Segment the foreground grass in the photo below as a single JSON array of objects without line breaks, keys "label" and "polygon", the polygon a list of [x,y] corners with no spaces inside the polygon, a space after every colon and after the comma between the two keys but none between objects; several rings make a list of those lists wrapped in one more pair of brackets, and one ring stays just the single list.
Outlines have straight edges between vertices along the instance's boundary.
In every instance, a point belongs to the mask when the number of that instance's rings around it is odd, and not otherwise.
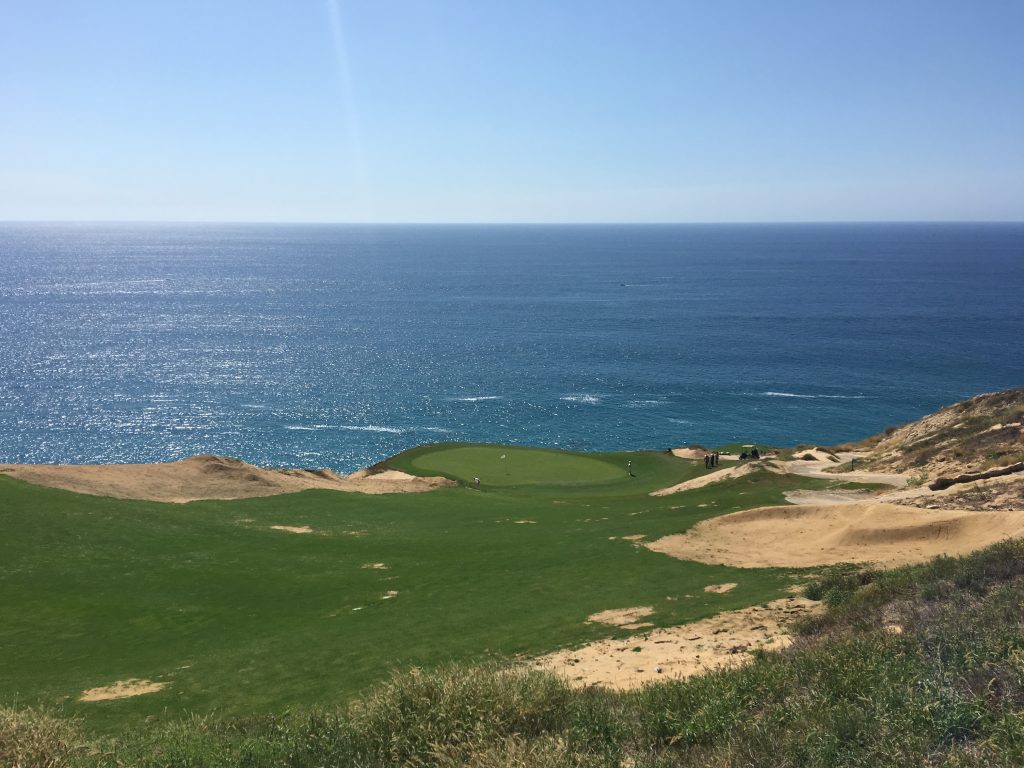
[{"label": "foreground grass", "polygon": [[[677,496],[653,498],[647,492],[703,473],[703,467],[660,453],[577,454],[484,446],[434,446],[397,457],[393,465],[429,475],[437,465],[462,478],[514,461],[496,481],[422,494],[375,496],[318,491],[257,499],[177,505],[97,498],[34,486],[0,476],[0,704],[54,708],[82,719],[89,731],[113,733],[133,724],[175,721],[186,712],[244,718],[312,704],[340,705],[399,669],[514,659],[623,632],[585,620],[596,611],[642,605],[654,606],[653,624],[676,625],[783,595],[791,574],[775,570],[746,570],[684,562],[644,549],[620,537],[639,534],[652,538],[679,532],[712,515],[782,501],[784,490],[821,482],[759,473]],[[79,702],[81,691],[137,677],[168,684],[158,693],[113,701]],[[727,581],[740,585],[727,594],[707,594],[702,587]],[[300,535],[274,530],[272,525],[309,526],[315,533]]]},{"label": "foreground grass", "polygon": [[398,673],[346,706],[230,720],[207,717],[135,731],[114,739],[89,739],[75,723],[35,710],[0,713],[0,765],[64,767],[141,766],[516,766],[543,768],[558,766],[822,766],[1012,766],[1024,764],[1024,635],[1021,631],[1021,606],[1024,602],[1024,543],[1003,543],[966,558],[942,558],[930,564],[881,573],[836,570],[814,587],[832,606],[826,618],[806,625],[804,639],[785,652],[765,655],[747,667],[651,686],[639,692],[617,694],[595,689],[574,691],[552,675],[490,666]]}]

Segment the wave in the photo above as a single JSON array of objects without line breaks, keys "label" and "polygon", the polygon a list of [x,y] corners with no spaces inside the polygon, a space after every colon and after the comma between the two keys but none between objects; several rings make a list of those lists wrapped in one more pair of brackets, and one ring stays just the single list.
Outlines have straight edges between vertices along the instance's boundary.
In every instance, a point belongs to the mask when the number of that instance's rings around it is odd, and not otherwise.
[{"label": "wave", "polygon": [[476,402],[502,399],[502,396],[492,395],[486,395],[484,396],[469,396],[453,398],[459,402]]},{"label": "wave", "polygon": [[684,419],[676,418],[671,418],[671,417],[667,420],[676,424],[682,424],[687,425],[692,424],[692,421]]},{"label": "wave", "polygon": [[560,400],[571,402],[590,404],[597,404],[601,402],[600,397],[592,394],[581,394],[577,395],[569,395],[560,397]]},{"label": "wave", "polygon": [[300,425],[286,425],[284,429],[303,431],[317,431],[334,429],[352,431],[359,431],[376,432],[396,434],[404,434],[407,430],[402,428],[374,425],[333,425],[321,424],[308,426]]},{"label": "wave", "polygon": [[665,400],[645,399],[640,400],[633,400],[626,403],[626,407],[631,408],[642,408],[662,406],[666,404]]},{"label": "wave", "polygon": [[866,399],[867,396],[861,395],[837,395],[815,394],[803,394],[786,392],[764,391],[766,392],[754,393],[760,396],[773,397],[781,397],[807,399]]}]

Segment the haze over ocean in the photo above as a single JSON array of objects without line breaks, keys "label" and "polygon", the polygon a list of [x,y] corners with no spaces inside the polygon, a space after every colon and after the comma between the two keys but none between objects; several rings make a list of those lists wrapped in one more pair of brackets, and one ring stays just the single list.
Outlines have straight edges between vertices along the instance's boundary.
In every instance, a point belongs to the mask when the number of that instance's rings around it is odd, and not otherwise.
[{"label": "haze over ocean", "polygon": [[171,460],[198,453],[230,454],[261,465],[356,469],[417,444],[436,441],[490,441],[580,449],[665,448],[684,444],[836,442],[865,436],[973,394],[1024,384],[1024,224],[604,225],[338,225],[0,224],[0,462],[137,462]]}]

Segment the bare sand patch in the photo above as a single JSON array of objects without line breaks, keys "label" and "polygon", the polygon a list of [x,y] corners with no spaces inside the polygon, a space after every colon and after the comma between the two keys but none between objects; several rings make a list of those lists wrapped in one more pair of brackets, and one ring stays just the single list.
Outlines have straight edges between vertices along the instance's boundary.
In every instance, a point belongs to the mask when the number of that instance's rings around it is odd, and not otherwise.
[{"label": "bare sand patch", "polygon": [[384,600],[392,599],[398,596],[399,592],[396,590],[388,590],[382,597],[381,599]]},{"label": "bare sand patch", "polygon": [[783,495],[788,503],[802,505],[819,505],[848,504],[871,499],[874,495],[870,490],[851,490],[837,489],[835,490],[800,490],[786,491]]},{"label": "bare sand patch", "polygon": [[[786,472],[808,477],[841,481],[885,484],[900,487],[905,486],[909,479],[908,475],[899,473],[887,473],[852,470],[844,471],[835,471],[841,466],[828,459],[809,461],[798,459],[784,462],[783,466]],[[868,454],[853,452],[842,452],[836,455],[844,465],[852,460],[863,461]],[[798,452],[797,455],[804,455]]]},{"label": "bare sand patch", "polygon": [[883,503],[804,505],[765,507],[742,511],[703,521],[683,534],[673,535],[645,544],[649,549],[685,560],[742,567],[805,567],[846,562],[872,562],[879,565],[892,566],[924,561],[941,554],[964,554],[1004,539],[1024,535],[1024,512],[992,512],[940,511]]},{"label": "bare sand patch", "polygon": [[522,520],[518,520],[512,521],[516,524],[536,524],[536,520],[523,519]]},{"label": "bare sand patch", "polygon": [[704,459],[702,458],[709,453],[707,450],[700,448],[675,448],[671,450],[671,454],[679,458],[697,461]]},{"label": "bare sand patch", "polygon": [[159,691],[169,684],[165,682],[155,682],[142,679],[128,679],[113,683],[112,685],[88,689],[82,692],[79,698],[80,701],[91,702],[111,700],[132,697]]},{"label": "bare sand patch", "polygon": [[381,562],[382,563],[369,563],[362,565],[362,569],[386,570],[390,567],[385,564]]},{"label": "bare sand patch", "polygon": [[297,534],[308,534],[313,532],[312,528],[308,526],[297,526],[273,525],[269,528],[276,530]]},{"label": "bare sand patch", "polygon": [[753,461],[747,463],[724,468],[678,484],[651,492],[650,496],[663,496],[704,487],[711,484],[743,476],[762,469],[774,472],[781,472],[781,469],[771,462],[759,461]]},{"label": "bare sand patch", "polygon": [[455,485],[454,481],[439,477],[419,477],[392,470],[376,473],[364,469],[345,477],[328,469],[275,469],[259,468],[234,458],[200,454],[180,461],[152,464],[63,465],[1,465],[0,471],[30,483],[91,495],[179,503],[207,499],[234,499],[275,495],[313,489],[324,489],[372,494],[427,491]]},{"label": "bare sand patch", "polygon": [[841,461],[835,454],[816,447],[806,449],[798,449],[794,450],[793,455],[796,460],[807,461],[823,462],[831,464]]},{"label": "bare sand patch", "polygon": [[722,583],[724,584],[710,585],[703,588],[705,592],[722,594],[720,593],[726,593],[736,588],[739,585],[736,583]]},{"label": "bare sand patch", "polygon": [[533,666],[561,674],[573,685],[579,687],[597,685],[621,690],[635,688],[658,680],[683,678],[715,668],[737,666],[748,662],[754,649],[783,649],[793,642],[787,628],[797,619],[821,611],[821,604],[798,597],[786,597],[761,606],[722,613],[708,619],[676,627],[655,629],[641,636],[594,642],[580,648],[563,650],[534,659]]},{"label": "bare sand patch", "polygon": [[612,626],[621,627],[627,627],[650,615],[654,612],[654,608],[650,606],[641,606],[629,608],[605,610],[588,616],[587,621],[590,622],[607,624]]}]

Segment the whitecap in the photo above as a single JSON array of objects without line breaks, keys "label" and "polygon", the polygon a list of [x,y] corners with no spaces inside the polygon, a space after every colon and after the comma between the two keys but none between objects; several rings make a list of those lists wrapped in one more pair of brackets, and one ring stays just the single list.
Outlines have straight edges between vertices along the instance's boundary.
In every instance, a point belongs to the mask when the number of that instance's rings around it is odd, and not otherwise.
[{"label": "whitecap", "polygon": [[809,399],[866,399],[865,395],[837,395],[815,394],[802,394],[786,392],[767,391],[756,394],[768,397],[779,397]]},{"label": "whitecap", "polygon": [[285,428],[289,430],[316,431],[334,429],[350,431],[362,431],[401,434],[407,430],[401,428],[375,425],[340,425],[318,424],[309,426],[299,425],[287,425]]},{"label": "whitecap", "polygon": [[600,403],[600,397],[590,394],[580,394],[576,395],[569,395],[559,398],[564,401],[575,402],[589,404],[596,404]]},{"label": "whitecap", "polygon": [[360,431],[401,434],[407,430],[401,428],[375,425],[338,425],[336,428],[344,430],[355,431]]},{"label": "whitecap", "polygon": [[483,395],[481,396],[469,396],[453,398],[459,402],[475,402],[488,401],[502,399],[501,396],[493,395]]}]

